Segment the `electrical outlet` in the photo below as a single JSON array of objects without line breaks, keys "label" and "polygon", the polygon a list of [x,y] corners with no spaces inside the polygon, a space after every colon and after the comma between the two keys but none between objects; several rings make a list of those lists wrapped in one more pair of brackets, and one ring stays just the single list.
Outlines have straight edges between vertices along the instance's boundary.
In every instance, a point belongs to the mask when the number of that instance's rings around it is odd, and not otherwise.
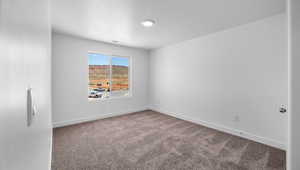
[{"label": "electrical outlet", "polygon": [[235,116],[234,117],[234,122],[239,122],[240,121],[240,117],[237,115]]}]

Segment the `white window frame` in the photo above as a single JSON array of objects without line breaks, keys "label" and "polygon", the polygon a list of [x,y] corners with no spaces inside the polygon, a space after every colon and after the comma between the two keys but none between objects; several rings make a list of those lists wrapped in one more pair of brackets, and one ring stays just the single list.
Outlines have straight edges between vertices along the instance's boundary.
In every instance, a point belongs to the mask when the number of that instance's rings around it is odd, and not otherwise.
[{"label": "white window frame", "polygon": [[[87,57],[90,53],[103,55],[109,57],[109,64],[110,68],[109,81],[110,85],[109,86],[110,89],[109,98],[91,98],[87,97],[89,101],[102,101],[115,99],[130,98],[132,97],[132,60],[130,56],[126,56],[111,54],[104,53],[96,51],[88,51],[87,55],[86,55]],[[112,89],[111,91],[112,85],[112,59],[113,57],[126,58],[128,59],[128,95],[124,96],[112,96]],[[87,68],[88,72],[87,77],[88,75],[88,81],[87,85],[89,85],[89,65],[87,63]],[[89,86],[87,88],[89,94]]]}]

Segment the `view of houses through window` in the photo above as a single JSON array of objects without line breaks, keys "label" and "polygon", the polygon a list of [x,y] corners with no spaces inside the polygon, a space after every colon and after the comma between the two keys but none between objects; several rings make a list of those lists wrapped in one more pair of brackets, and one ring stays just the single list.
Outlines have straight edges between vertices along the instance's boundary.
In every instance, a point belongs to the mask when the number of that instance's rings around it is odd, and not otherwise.
[{"label": "view of houses through window", "polygon": [[89,75],[89,93],[88,97],[91,98],[100,98],[100,99],[113,97],[118,96],[129,96],[129,58],[125,57],[109,56],[96,53],[88,53]]}]

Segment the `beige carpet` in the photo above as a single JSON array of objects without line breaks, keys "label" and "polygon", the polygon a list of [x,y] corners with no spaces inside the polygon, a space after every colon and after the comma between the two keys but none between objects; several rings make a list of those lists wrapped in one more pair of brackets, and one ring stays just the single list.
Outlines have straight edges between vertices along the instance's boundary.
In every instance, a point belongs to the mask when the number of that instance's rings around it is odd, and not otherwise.
[{"label": "beige carpet", "polygon": [[145,111],[127,115],[111,118],[54,129],[52,168],[54,170],[285,170],[285,152],[268,146],[234,136],[172,117],[151,111]]}]

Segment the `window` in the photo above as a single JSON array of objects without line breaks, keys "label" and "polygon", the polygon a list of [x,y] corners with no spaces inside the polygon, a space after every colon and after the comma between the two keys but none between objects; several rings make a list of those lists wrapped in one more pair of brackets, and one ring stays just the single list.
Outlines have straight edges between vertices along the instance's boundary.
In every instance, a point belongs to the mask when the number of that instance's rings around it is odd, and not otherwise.
[{"label": "window", "polygon": [[89,75],[89,93],[88,98],[97,98],[102,99],[107,98],[116,97],[129,96],[129,58],[127,57],[109,56],[96,53],[88,53]]}]

